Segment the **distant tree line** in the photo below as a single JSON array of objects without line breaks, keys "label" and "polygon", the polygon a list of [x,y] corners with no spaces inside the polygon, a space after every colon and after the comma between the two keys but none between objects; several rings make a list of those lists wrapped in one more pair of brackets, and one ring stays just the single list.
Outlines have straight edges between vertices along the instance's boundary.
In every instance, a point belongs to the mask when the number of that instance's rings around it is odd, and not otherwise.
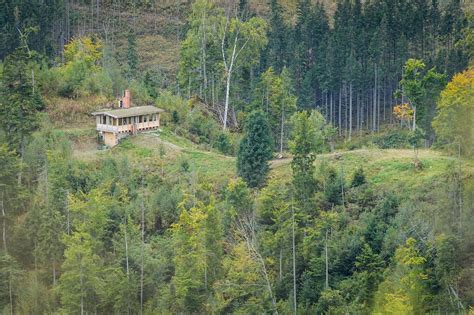
[{"label": "distant tree line", "polygon": [[[261,18],[254,14],[246,1],[241,1],[239,6],[224,8],[217,7],[210,1],[201,0],[194,3],[189,17],[187,38],[183,41],[179,81],[183,94],[199,96],[217,110],[223,122],[225,114],[219,105],[225,103],[229,106],[225,81],[227,70],[223,71],[223,52],[242,51],[251,55],[237,57],[231,81],[229,119],[235,123],[239,122],[239,113],[247,113],[250,103],[253,110],[258,102],[265,108],[270,98],[265,94],[271,89],[261,87],[260,82],[266,82],[263,74],[270,66],[277,75],[286,68],[299,109],[319,109],[331,124],[338,128],[340,136],[351,137],[355,131],[378,131],[384,123],[394,123],[392,112],[394,105],[408,102],[400,82],[403,78],[405,62],[410,58],[422,59],[425,68],[450,76],[466,68],[469,60],[468,49],[462,43],[469,25],[459,1],[453,0],[440,5],[437,1],[379,0],[370,1],[350,0],[338,1],[334,15],[330,17],[321,3],[314,5],[308,0],[298,1],[295,22],[291,23],[285,18],[288,14],[278,0],[269,1],[270,14],[264,18],[267,23],[266,40],[251,48],[251,44],[259,36],[253,20]],[[434,112],[436,101],[436,97],[426,101],[427,112]],[[425,125],[430,126],[431,120]]]}]

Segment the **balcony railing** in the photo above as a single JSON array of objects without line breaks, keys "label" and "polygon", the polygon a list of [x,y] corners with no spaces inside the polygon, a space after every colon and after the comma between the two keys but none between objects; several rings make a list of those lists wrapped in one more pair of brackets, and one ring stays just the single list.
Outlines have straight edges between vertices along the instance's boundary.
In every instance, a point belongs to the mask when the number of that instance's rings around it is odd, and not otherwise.
[{"label": "balcony railing", "polygon": [[[123,132],[132,132],[133,130],[133,124],[130,124],[118,126],[102,124],[97,124],[97,125],[96,129],[99,131],[116,133]],[[159,122],[157,121],[149,121],[151,122],[136,123],[136,127],[137,131],[146,130],[146,129],[155,128],[159,127]]]}]

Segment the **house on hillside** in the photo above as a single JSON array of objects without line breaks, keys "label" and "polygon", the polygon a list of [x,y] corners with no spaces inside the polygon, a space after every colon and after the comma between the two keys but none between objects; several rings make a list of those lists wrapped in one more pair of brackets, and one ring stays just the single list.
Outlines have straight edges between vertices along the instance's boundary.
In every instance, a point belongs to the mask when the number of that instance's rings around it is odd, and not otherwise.
[{"label": "house on hillside", "polygon": [[114,109],[106,109],[93,112],[92,115],[96,117],[96,128],[106,145],[112,147],[118,144],[119,140],[131,134],[136,134],[143,131],[156,129],[160,127],[160,113],[164,111],[154,106],[131,106],[131,96],[130,91],[126,90],[122,99],[119,99],[118,108]]}]

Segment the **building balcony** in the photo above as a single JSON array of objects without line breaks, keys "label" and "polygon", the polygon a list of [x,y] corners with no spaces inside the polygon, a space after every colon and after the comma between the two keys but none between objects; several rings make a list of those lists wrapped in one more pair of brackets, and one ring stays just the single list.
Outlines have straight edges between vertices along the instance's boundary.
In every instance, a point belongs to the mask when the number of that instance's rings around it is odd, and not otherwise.
[{"label": "building balcony", "polygon": [[116,126],[118,125],[97,124],[96,130],[103,132],[118,133],[133,133],[134,128],[134,124],[137,132],[147,130],[154,129],[159,127],[159,121],[148,121],[150,122],[145,122],[133,124],[122,125]]}]

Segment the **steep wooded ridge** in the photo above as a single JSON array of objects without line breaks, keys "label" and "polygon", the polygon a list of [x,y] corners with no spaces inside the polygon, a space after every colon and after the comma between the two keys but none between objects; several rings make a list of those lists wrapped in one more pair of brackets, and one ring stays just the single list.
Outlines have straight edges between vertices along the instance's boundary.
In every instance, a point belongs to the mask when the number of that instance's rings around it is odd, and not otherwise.
[{"label": "steep wooded ridge", "polygon": [[[214,1],[82,0],[51,1],[0,0],[0,223],[0,313],[9,314],[418,314],[474,314],[474,3],[456,0],[325,0]],[[151,105],[164,109],[159,128],[124,137],[115,147],[105,147],[90,114],[100,108],[116,106],[125,88],[131,92],[132,106]]]}]

